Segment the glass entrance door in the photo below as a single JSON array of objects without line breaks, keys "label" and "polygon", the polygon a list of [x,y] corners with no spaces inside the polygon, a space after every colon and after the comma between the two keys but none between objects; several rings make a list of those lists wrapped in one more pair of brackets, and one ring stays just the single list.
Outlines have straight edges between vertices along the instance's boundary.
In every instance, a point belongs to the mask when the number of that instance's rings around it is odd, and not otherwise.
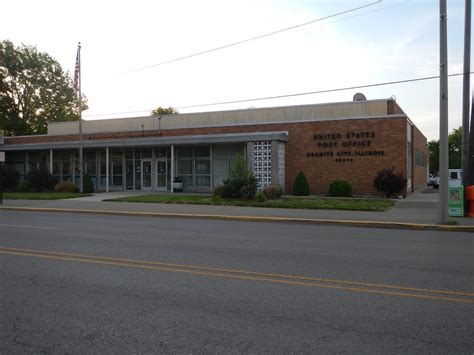
[{"label": "glass entrance door", "polygon": [[152,186],[152,164],[151,160],[142,160],[142,165],[141,169],[142,173],[141,175],[142,185],[142,190],[151,190]]},{"label": "glass entrance door", "polygon": [[167,160],[165,159],[160,159],[156,161],[157,171],[157,189],[160,190],[166,190],[167,188]]}]

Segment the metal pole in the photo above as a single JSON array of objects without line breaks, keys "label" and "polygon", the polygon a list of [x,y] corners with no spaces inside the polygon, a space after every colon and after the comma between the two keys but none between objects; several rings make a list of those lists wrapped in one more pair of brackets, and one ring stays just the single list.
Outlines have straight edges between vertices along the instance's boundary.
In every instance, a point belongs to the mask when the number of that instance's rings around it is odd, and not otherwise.
[{"label": "metal pole", "polygon": [[109,149],[110,148],[106,147],[106,192],[109,192]]},{"label": "metal pole", "polygon": [[174,171],[175,167],[174,158],[174,145],[171,145],[171,168],[170,166],[171,172],[170,176],[171,182],[171,187],[170,192],[173,193],[174,193]]},{"label": "metal pole", "polygon": [[83,155],[82,132],[82,99],[81,88],[82,84],[81,75],[81,63],[80,56],[81,44],[79,41],[78,45],[78,49],[79,53],[78,57],[79,63],[79,171],[80,175],[79,182],[79,187],[81,194],[83,191]]},{"label": "metal pole", "polygon": [[439,176],[440,180],[439,193],[439,223],[443,224],[447,223],[448,213],[448,158],[449,160],[448,151],[448,97],[447,74],[447,21],[446,0],[440,0],[440,113],[439,134],[440,172]]},{"label": "metal pole", "polygon": [[471,35],[471,0],[465,0],[465,22],[464,31],[464,58],[463,81],[463,87],[462,126],[463,131],[462,142],[462,169],[463,173],[462,180],[462,184],[466,187],[470,178],[471,173],[469,165],[469,128],[470,90],[470,55],[471,47],[470,49]]}]

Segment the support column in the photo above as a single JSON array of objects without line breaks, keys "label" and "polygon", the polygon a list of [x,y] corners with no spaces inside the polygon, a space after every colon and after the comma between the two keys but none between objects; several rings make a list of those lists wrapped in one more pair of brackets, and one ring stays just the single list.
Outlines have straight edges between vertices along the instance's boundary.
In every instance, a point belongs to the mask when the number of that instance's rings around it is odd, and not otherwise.
[{"label": "support column", "polygon": [[107,146],[106,151],[106,192],[109,192],[109,149]]},{"label": "support column", "polygon": [[279,146],[278,141],[272,141],[272,182],[271,186],[273,186],[277,187],[280,185],[279,176]]},{"label": "support column", "polygon": [[29,155],[27,151],[25,153],[25,168],[24,166],[25,177],[29,172]]},{"label": "support column", "polygon": [[174,187],[173,183],[174,179],[175,163],[174,152],[174,145],[171,145],[171,168],[170,166],[171,172],[170,177],[171,181],[170,184],[171,182],[170,192],[173,193],[174,193]]},{"label": "support column", "polygon": [[54,150],[50,149],[49,154],[49,171],[52,176],[53,173],[53,151]]},{"label": "support column", "polygon": [[253,172],[253,143],[255,142],[247,142],[246,147],[246,162],[247,170]]}]

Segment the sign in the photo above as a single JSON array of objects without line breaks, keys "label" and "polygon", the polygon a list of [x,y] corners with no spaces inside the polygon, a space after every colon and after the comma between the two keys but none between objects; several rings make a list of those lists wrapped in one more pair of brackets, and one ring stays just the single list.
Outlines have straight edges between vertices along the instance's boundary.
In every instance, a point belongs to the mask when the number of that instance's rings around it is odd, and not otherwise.
[{"label": "sign", "polygon": [[0,152],[0,162],[5,162],[5,152]]},{"label": "sign", "polygon": [[316,142],[314,147],[316,150],[306,153],[306,158],[332,158],[336,162],[340,163],[351,162],[358,158],[375,157],[380,157],[385,155],[385,151],[374,147],[374,140],[376,136],[375,131],[348,131],[346,132],[340,132],[318,133],[313,134],[313,140]]},{"label": "sign", "polygon": [[454,187],[450,186],[448,188],[448,215],[454,217],[460,217],[464,216],[464,201],[463,186],[458,186]]}]

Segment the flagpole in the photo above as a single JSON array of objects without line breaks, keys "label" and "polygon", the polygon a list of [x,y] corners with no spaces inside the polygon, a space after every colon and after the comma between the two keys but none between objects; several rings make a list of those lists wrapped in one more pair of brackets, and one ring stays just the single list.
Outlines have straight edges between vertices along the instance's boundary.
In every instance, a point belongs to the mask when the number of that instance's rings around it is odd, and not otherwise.
[{"label": "flagpole", "polygon": [[81,44],[79,41],[78,46],[78,51],[79,73],[79,83],[78,81],[79,87],[79,171],[80,175],[79,180],[79,187],[81,194],[83,191],[83,158],[82,135],[82,101],[81,86],[82,82],[81,77],[81,61],[80,56]]}]

